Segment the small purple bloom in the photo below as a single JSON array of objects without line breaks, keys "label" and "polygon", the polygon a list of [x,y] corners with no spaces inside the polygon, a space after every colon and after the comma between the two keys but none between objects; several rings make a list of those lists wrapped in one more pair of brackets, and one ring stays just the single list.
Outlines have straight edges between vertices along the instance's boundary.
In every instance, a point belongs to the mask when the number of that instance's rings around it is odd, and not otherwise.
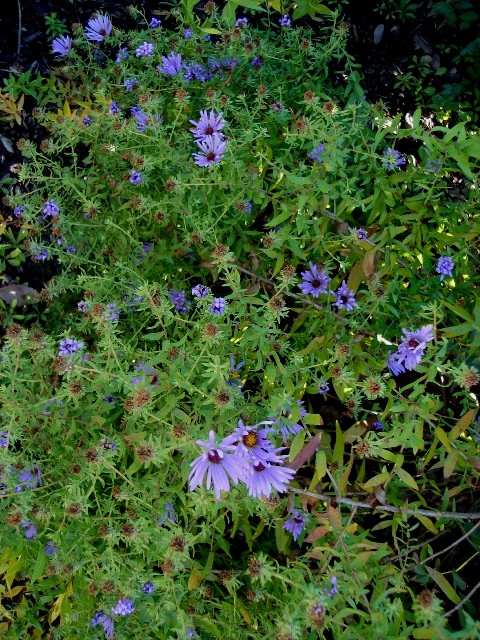
[{"label": "small purple bloom", "polygon": [[133,185],[137,185],[142,182],[143,178],[143,176],[141,172],[139,172],[132,168],[131,171],[131,175],[129,179],[129,180]]},{"label": "small purple bloom", "polygon": [[0,448],[4,448],[8,446],[9,438],[9,433],[7,429],[6,431],[2,432],[0,432]]},{"label": "small purple bloom", "polygon": [[223,315],[227,305],[226,301],[224,298],[218,297],[220,298],[215,298],[213,302],[210,307],[210,312],[216,315]]},{"label": "small purple bloom", "polygon": [[[148,376],[152,377],[151,384],[153,384],[153,378],[158,376],[157,372],[154,366],[145,365],[143,360],[138,363],[138,364],[134,366],[134,370],[141,373],[140,375],[132,378],[131,381],[132,387],[142,383],[143,379]],[[154,386],[158,386],[158,382],[156,382]]]},{"label": "small purple bloom", "polygon": [[13,212],[14,217],[19,217],[25,210],[25,206],[21,205],[15,208]]},{"label": "small purple bloom", "polygon": [[244,17],[240,17],[242,18],[238,18],[235,23],[235,27],[239,28],[243,28],[244,26],[248,24],[248,18]]},{"label": "small purple bloom", "polygon": [[226,143],[221,135],[215,132],[213,135],[203,140],[198,140],[197,143],[201,150],[201,152],[192,154],[196,164],[201,167],[208,167],[215,163],[219,163],[221,161],[226,150]]},{"label": "small purple bloom", "polygon": [[101,611],[97,611],[91,621],[91,626],[95,627],[100,624],[103,627],[105,636],[105,640],[113,640],[114,636],[114,620]]},{"label": "small purple bloom", "polygon": [[335,302],[332,303],[340,309],[344,308],[348,311],[352,310],[359,305],[356,301],[353,290],[349,289],[345,281],[343,281],[337,292],[333,292],[336,298]]},{"label": "small purple bloom", "polygon": [[305,515],[301,510],[292,509],[291,516],[288,520],[286,520],[283,526],[283,529],[291,533],[295,542],[298,537],[303,531],[305,527],[306,521]]},{"label": "small purple bloom", "polygon": [[157,525],[162,526],[168,521],[169,521],[175,524],[177,521],[175,510],[171,503],[165,503],[165,511],[163,517],[157,519]]},{"label": "small purple bloom", "polygon": [[83,125],[86,127],[88,127],[92,124],[93,120],[91,117],[85,116],[84,116],[82,120]]},{"label": "small purple bloom", "polygon": [[106,310],[103,315],[104,319],[113,324],[119,323],[120,314],[120,310],[117,309],[116,303],[107,303],[106,306]]},{"label": "small purple bloom", "polygon": [[48,259],[49,259],[49,254],[47,250],[38,248],[34,247],[36,248],[32,248],[32,257],[35,261],[42,262]]},{"label": "small purple bloom", "polygon": [[427,343],[433,340],[434,338],[432,325],[427,325],[414,332],[410,332],[405,329],[402,330],[405,336],[395,353],[391,354],[388,359],[387,365],[392,374],[396,376],[408,370],[413,370],[421,361],[425,353],[427,347]]},{"label": "small purple bloom", "polygon": [[192,294],[193,296],[201,299],[206,297],[210,292],[210,289],[206,286],[202,284],[197,284],[196,286],[192,288]]},{"label": "small purple bloom", "polygon": [[273,488],[277,489],[278,493],[283,493],[287,491],[287,486],[294,476],[296,471],[287,467],[277,466],[261,460],[255,460],[250,466],[250,473],[245,483],[247,487],[249,495],[253,497],[261,498],[262,496],[269,497]]},{"label": "small purple bloom", "polygon": [[209,80],[213,77],[211,70],[204,65],[200,63],[193,63],[186,63],[183,65],[184,73],[184,78],[186,82],[189,82],[196,79],[203,83]]},{"label": "small purple bloom", "polygon": [[209,442],[197,441],[197,444],[202,447],[205,451],[189,465],[193,468],[189,475],[189,488],[191,492],[203,483],[205,476],[207,476],[206,485],[208,491],[213,484],[214,492],[217,499],[220,498],[221,491],[230,491],[230,480],[236,485],[240,481],[245,481],[248,468],[248,462],[236,454],[227,452],[235,447],[223,444],[215,445],[215,435],[212,429],[209,434]]},{"label": "small purple bloom", "polygon": [[142,592],[148,595],[152,594],[154,592],[155,588],[153,583],[151,582],[146,582],[141,588]]},{"label": "small purple bloom", "polygon": [[[269,419],[275,423],[277,433],[281,435],[285,444],[290,437],[294,436],[301,431],[304,427],[297,422],[293,421],[291,409],[290,405],[277,407],[277,417],[270,417]],[[297,404],[299,411],[299,419],[302,420],[308,413],[303,406],[304,402],[298,399]]]},{"label": "small purple bloom", "polygon": [[[268,437],[268,433],[273,430],[269,428],[258,429],[260,425],[249,426],[244,424],[241,418],[238,422],[238,426],[231,435],[227,437],[223,440],[222,445],[235,445],[235,454],[241,457],[249,460],[274,461],[279,460],[275,449]],[[264,423],[259,424],[270,424],[270,420]]]},{"label": "small purple bloom", "polygon": [[71,50],[72,46],[72,39],[68,36],[59,36],[52,41],[52,53],[58,54],[54,57],[58,58],[67,56]]},{"label": "small purple bloom", "polygon": [[136,77],[131,78],[127,79],[124,82],[125,90],[128,94],[128,92],[132,92],[138,85],[138,81]]},{"label": "small purple bloom", "polygon": [[109,115],[113,115],[118,113],[120,112],[120,108],[118,104],[116,102],[112,101],[111,100],[109,107],[109,112],[108,110]]},{"label": "small purple bloom", "polygon": [[119,63],[129,58],[129,54],[127,48],[123,47],[119,50],[119,54],[118,52],[115,62]]},{"label": "small purple bloom", "polygon": [[78,350],[84,347],[85,343],[77,340],[73,338],[66,338],[59,342],[59,349],[58,356],[72,356],[76,354]]},{"label": "small purple bloom", "polygon": [[318,271],[318,267],[313,263],[309,261],[310,270],[301,273],[301,275],[303,282],[298,285],[301,290],[304,294],[309,294],[316,298],[318,297],[320,293],[327,293],[328,289],[328,283],[332,280],[327,274],[326,270]]},{"label": "small purple bloom", "polygon": [[87,39],[98,42],[102,42],[104,38],[110,35],[112,28],[112,24],[108,16],[109,15],[99,15],[95,18],[91,18],[88,22],[88,26],[85,28],[85,32]]},{"label": "small purple bloom", "polygon": [[55,547],[53,542],[51,541],[50,541],[45,544],[44,549],[45,554],[50,557],[56,555],[58,552],[58,548]]},{"label": "small purple bloom", "polygon": [[442,165],[441,164],[436,158],[431,159],[433,160],[427,159],[427,160],[425,164],[425,168],[429,171],[436,173],[439,171]]},{"label": "small purple bloom", "polygon": [[76,253],[77,249],[74,245],[68,244],[65,248],[65,252],[72,255]]},{"label": "small purple bloom", "polygon": [[363,241],[368,239],[368,234],[366,230],[362,228],[356,230],[356,235],[358,239],[358,240]]},{"label": "small purple bloom", "polygon": [[242,385],[240,371],[244,364],[244,361],[242,361],[236,365],[233,356],[230,356],[230,364],[229,377],[226,381],[228,385],[236,389],[236,390],[240,390]]},{"label": "small purple bloom", "polygon": [[88,310],[88,303],[85,301],[80,301],[77,305],[78,310],[83,313],[86,313]]},{"label": "small purple bloom", "polygon": [[389,171],[391,171],[398,168],[406,163],[405,157],[398,151],[389,147],[383,152],[383,166]]},{"label": "small purple bloom", "polygon": [[20,523],[20,525],[24,530],[24,534],[25,538],[30,539],[35,539],[37,535],[37,530],[33,522],[31,521],[24,521]]},{"label": "small purple bloom", "polygon": [[197,142],[205,140],[211,136],[218,133],[225,127],[226,123],[221,112],[216,115],[212,109],[208,115],[206,110],[200,110],[200,117],[199,121],[190,120],[190,123],[194,125],[194,127],[190,129]]},{"label": "small purple bloom", "polygon": [[193,33],[192,29],[188,28],[186,28],[184,29],[184,33],[183,35],[184,39],[188,39],[192,38],[193,34]]},{"label": "small purple bloom", "polygon": [[139,46],[136,50],[136,57],[150,57],[153,53],[154,49],[154,45],[151,43],[147,42],[143,42],[143,44]]},{"label": "small purple bloom", "polygon": [[167,56],[162,56],[162,65],[157,66],[157,70],[165,74],[170,76],[174,76],[178,74],[182,69],[182,59],[181,54],[172,52]]},{"label": "small purple bloom", "polygon": [[161,20],[156,18],[157,17],[152,17],[149,24],[149,28],[151,29],[155,29],[161,26]]},{"label": "small purple bloom", "polygon": [[116,398],[112,395],[111,394],[103,396],[103,401],[108,404],[113,404],[116,402]]},{"label": "small purple bloom", "polygon": [[137,129],[139,133],[143,133],[146,129],[149,121],[149,117],[138,107],[132,107],[130,110],[131,114],[134,115],[135,119],[137,123]]},{"label": "small purple bloom", "polygon": [[111,440],[107,438],[103,438],[98,442],[97,446],[101,451],[104,454],[109,451],[117,452],[117,444]]},{"label": "small purple bloom", "polygon": [[169,290],[169,292],[171,303],[175,305],[175,311],[183,314],[188,312],[188,308],[189,304],[186,300],[184,291],[174,290]]},{"label": "small purple bloom", "polygon": [[308,154],[309,158],[313,159],[316,163],[321,163],[322,161],[321,153],[324,151],[325,147],[323,144],[321,144],[314,148],[310,154]]},{"label": "small purple bloom", "polygon": [[132,598],[120,598],[117,603],[112,609],[113,613],[119,616],[127,616],[131,615],[135,611],[135,607]]},{"label": "small purple bloom", "polygon": [[383,424],[380,420],[375,420],[377,421],[373,422],[373,426],[376,432],[377,431],[381,431],[384,429],[384,425]]},{"label": "small purple bloom", "polygon": [[250,214],[252,211],[252,204],[248,201],[246,201],[242,204],[244,204],[244,209],[245,213]]},{"label": "small purple bloom", "polygon": [[317,393],[319,394],[326,395],[329,391],[330,389],[330,385],[322,378],[319,382],[318,384]]},{"label": "small purple bloom", "polygon": [[441,281],[447,276],[452,278],[452,273],[455,266],[454,262],[452,258],[448,256],[444,257],[440,257],[437,264],[436,271],[440,276]]},{"label": "small purple bloom", "polygon": [[22,483],[22,488],[33,489],[43,484],[42,477],[43,475],[41,471],[38,467],[33,467],[31,470],[27,469],[18,472],[17,477],[19,482]]},{"label": "small purple bloom", "polygon": [[279,18],[279,23],[281,27],[290,27],[291,25],[291,20],[287,14],[285,14],[280,20]]},{"label": "small purple bloom", "polygon": [[56,203],[53,199],[51,199],[46,202],[42,211],[44,215],[43,214],[43,219],[45,219],[49,217],[55,217],[59,215],[60,211],[60,209]]},{"label": "small purple bloom", "polygon": [[262,67],[263,65],[263,61],[261,57],[257,56],[255,56],[251,62],[252,67],[253,67],[257,69]]}]

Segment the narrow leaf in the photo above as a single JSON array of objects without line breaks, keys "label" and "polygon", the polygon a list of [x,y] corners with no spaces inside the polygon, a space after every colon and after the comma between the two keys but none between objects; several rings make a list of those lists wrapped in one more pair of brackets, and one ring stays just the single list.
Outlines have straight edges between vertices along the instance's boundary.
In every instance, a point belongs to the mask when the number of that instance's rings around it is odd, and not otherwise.
[{"label": "narrow leaf", "polygon": [[426,570],[437,585],[443,592],[453,603],[458,604],[461,600],[460,596],[458,595],[443,574],[432,568],[427,566]]}]

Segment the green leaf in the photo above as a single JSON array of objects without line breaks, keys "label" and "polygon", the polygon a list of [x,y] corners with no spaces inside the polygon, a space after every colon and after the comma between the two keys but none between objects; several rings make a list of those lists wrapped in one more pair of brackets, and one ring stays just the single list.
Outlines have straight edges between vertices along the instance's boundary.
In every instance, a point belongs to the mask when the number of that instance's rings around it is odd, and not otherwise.
[{"label": "green leaf", "polygon": [[266,11],[266,9],[261,6],[261,1],[263,0],[258,0],[258,3],[253,0],[230,0],[231,3],[234,4],[247,8],[258,11]]},{"label": "green leaf", "polygon": [[373,477],[365,483],[361,485],[366,491],[370,491],[370,490],[387,482],[390,478],[390,474],[385,471]]},{"label": "green leaf", "polygon": [[336,422],[336,437],[334,449],[332,457],[332,461],[337,463],[341,466],[343,464],[344,448],[344,440],[343,433],[337,420]]},{"label": "green leaf", "polygon": [[408,486],[416,490],[418,490],[418,486],[415,480],[414,479],[408,472],[401,468],[397,468],[393,471],[401,481]]},{"label": "green leaf", "polygon": [[294,438],[290,447],[289,461],[293,461],[296,456],[300,451],[303,447],[306,435],[305,429],[303,429],[296,434]]},{"label": "green leaf", "polygon": [[320,480],[325,476],[327,468],[327,463],[326,454],[323,450],[317,452],[315,462],[315,473],[319,480]]},{"label": "green leaf", "polygon": [[426,570],[437,585],[443,592],[454,604],[458,604],[461,600],[460,596],[458,595],[443,574],[432,568],[427,566]]}]

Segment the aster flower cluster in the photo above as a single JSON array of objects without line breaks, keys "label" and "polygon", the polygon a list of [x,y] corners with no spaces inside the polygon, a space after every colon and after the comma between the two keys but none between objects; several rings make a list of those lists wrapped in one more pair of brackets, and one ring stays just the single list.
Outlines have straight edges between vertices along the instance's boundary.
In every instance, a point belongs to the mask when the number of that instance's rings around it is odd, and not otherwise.
[{"label": "aster flower cluster", "polygon": [[400,168],[401,166],[406,164],[406,160],[404,156],[398,151],[389,147],[388,147],[383,154],[383,166],[389,171]]},{"label": "aster flower cluster", "polygon": [[298,285],[302,292],[307,295],[311,295],[316,299],[321,293],[326,294],[330,293],[336,298],[332,304],[340,309],[346,309],[348,312],[355,308],[358,304],[355,299],[354,291],[349,288],[344,280],[336,292],[328,290],[328,285],[331,280],[325,269],[319,271],[318,266],[311,262],[309,264],[310,269],[301,273],[303,282]]},{"label": "aster flower cluster", "polygon": [[427,325],[414,332],[411,332],[405,329],[402,330],[405,337],[399,346],[396,352],[390,355],[388,359],[388,368],[395,377],[407,370],[411,371],[420,363],[425,353],[427,347],[427,343],[434,339],[433,330],[433,326]]},{"label": "aster flower cluster", "polygon": [[436,272],[440,275],[441,282],[447,276],[452,278],[453,270],[455,266],[454,262],[452,258],[448,256],[444,257],[440,257],[437,264],[436,268]]},{"label": "aster flower cluster", "polygon": [[213,110],[209,113],[205,110],[200,110],[200,117],[199,121],[189,120],[194,127],[190,129],[201,152],[193,154],[196,164],[201,167],[207,167],[213,164],[221,161],[226,150],[225,136],[223,135],[222,130],[226,124],[222,113],[216,114]]},{"label": "aster flower cluster", "polygon": [[58,356],[64,356],[68,357],[72,356],[76,354],[78,350],[85,346],[84,342],[76,340],[75,338],[66,338],[60,341],[59,345],[59,349]]},{"label": "aster flower cluster", "polygon": [[[275,416],[270,416],[269,420],[274,426],[272,428],[277,435],[281,435],[284,443],[293,437],[305,427],[293,420],[291,406],[289,405],[282,406],[277,409]],[[299,420],[302,420],[308,413],[303,406],[304,402],[300,400],[296,402],[299,416]]]},{"label": "aster flower cluster", "polygon": [[206,476],[206,487],[208,491],[212,486],[217,499],[219,499],[222,491],[229,492],[231,483],[236,485],[240,482],[245,484],[250,496],[259,498],[263,496],[269,497],[274,488],[281,494],[287,490],[287,486],[295,474],[294,470],[283,466],[285,455],[279,455],[280,449],[275,448],[268,437],[271,428],[259,428],[263,425],[271,425],[270,421],[262,422],[253,426],[247,426],[239,419],[238,426],[231,435],[223,439],[220,443],[216,444],[213,429],[209,434],[209,442],[197,441],[197,444],[205,451],[191,463],[192,470],[189,475],[189,487],[191,491],[202,485]]},{"label": "aster flower cluster", "polygon": [[306,523],[306,514],[302,510],[292,509],[291,516],[288,520],[286,520],[283,526],[283,529],[291,533],[295,542],[299,536],[303,531],[305,527]]}]

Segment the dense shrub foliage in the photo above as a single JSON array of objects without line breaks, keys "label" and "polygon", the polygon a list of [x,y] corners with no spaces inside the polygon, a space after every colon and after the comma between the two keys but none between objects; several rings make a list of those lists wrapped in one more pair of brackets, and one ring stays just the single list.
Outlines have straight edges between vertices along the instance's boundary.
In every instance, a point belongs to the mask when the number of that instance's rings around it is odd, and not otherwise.
[{"label": "dense shrub foliage", "polygon": [[[15,322],[15,300],[2,303],[6,332],[1,358],[0,434],[3,637],[64,638],[478,638],[472,564],[478,550],[479,440],[476,418],[479,371],[480,302],[478,298],[478,135],[462,123],[449,130],[417,112],[395,116],[364,99],[357,68],[345,53],[345,27],[334,13],[321,19],[316,32],[292,26],[289,15],[264,12],[257,26],[226,12],[201,24],[173,10],[174,30],[138,13],[139,31],[123,33],[102,14],[53,42],[53,52],[72,91],[58,112],[39,107],[35,116],[50,132],[40,145],[25,140],[15,188],[9,195],[9,230],[39,265],[59,263],[61,272],[47,284],[28,323]],[[443,553],[452,540],[456,557]]]}]

